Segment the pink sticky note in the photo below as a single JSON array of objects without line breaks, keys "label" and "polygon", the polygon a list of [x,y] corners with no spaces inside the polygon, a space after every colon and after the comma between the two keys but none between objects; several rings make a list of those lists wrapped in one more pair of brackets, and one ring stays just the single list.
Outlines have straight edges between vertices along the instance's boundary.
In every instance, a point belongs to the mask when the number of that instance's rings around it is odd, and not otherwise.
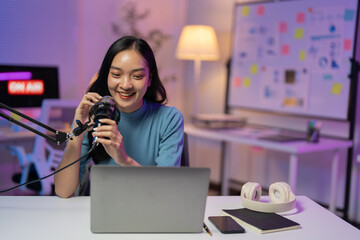
[{"label": "pink sticky note", "polygon": [[344,42],[344,50],[351,50],[351,47],[352,43],[351,39],[345,39]]},{"label": "pink sticky note", "polygon": [[279,31],[280,33],[284,33],[287,32],[287,27],[288,29],[287,24],[286,22],[280,22],[279,25]]},{"label": "pink sticky note", "polygon": [[29,110],[25,109],[24,111],[23,109],[23,114],[28,116],[32,118],[34,118],[34,114],[33,110]]},{"label": "pink sticky note", "polygon": [[237,76],[238,77],[235,77],[233,81],[234,87],[240,87],[241,85],[241,78]]},{"label": "pink sticky note", "polygon": [[298,13],[296,17],[296,22],[299,23],[304,23],[305,19],[305,14],[303,13]]},{"label": "pink sticky note", "polygon": [[290,50],[290,49],[289,45],[285,44],[281,46],[281,53],[284,55],[288,55]]},{"label": "pink sticky note", "polygon": [[264,15],[265,11],[265,7],[263,6],[258,6],[257,9],[257,15],[262,16]]}]

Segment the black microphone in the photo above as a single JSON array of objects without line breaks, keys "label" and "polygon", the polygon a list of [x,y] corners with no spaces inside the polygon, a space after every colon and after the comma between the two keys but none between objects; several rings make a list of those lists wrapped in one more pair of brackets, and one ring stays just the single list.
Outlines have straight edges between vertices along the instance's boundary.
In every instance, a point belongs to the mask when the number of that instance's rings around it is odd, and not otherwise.
[{"label": "black microphone", "polygon": [[[116,121],[117,124],[120,119],[120,113],[116,107],[115,106],[116,102],[114,100],[111,96],[104,96],[101,101],[98,102],[92,106],[89,112],[89,118],[93,118],[94,123],[93,127],[95,128],[101,126],[100,119],[107,118]],[[96,142],[97,138],[96,136],[95,136],[92,143],[93,147]],[[96,147],[98,144],[97,142]]]}]

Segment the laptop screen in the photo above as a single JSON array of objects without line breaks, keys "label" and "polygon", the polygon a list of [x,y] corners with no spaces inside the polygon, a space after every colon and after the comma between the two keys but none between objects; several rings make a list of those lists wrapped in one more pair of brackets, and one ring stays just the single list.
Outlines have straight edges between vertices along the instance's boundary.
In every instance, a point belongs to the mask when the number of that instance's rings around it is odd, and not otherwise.
[{"label": "laptop screen", "polygon": [[91,230],[95,233],[128,232],[145,233],[155,232],[159,233],[192,232],[202,232],[205,210],[207,194],[208,194],[210,169],[206,168],[172,167],[129,167],[103,166],[95,165],[91,171],[91,187],[90,191],[91,199]]}]

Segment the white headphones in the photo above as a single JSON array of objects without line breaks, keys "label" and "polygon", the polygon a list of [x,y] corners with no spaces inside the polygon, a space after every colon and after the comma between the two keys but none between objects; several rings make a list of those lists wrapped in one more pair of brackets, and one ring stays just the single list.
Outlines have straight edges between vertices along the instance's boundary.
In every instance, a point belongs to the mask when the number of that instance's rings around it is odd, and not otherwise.
[{"label": "white headphones", "polygon": [[260,184],[253,182],[248,182],[244,184],[241,190],[241,197],[242,203],[244,207],[255,211],[264,212],[283,212],[291,210],[295,207],[296,200],[295,196],[291,190],[290,186],[284,182],[277,182],[270,185],[269,192],[269,196],[272,202],[271,203],[261,202],[259,200],[262,192]]}]

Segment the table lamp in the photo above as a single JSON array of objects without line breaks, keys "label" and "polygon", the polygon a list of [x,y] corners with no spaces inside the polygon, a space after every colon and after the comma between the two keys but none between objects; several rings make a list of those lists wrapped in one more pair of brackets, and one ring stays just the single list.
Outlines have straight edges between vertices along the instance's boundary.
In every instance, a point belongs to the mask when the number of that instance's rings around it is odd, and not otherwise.
[{"label": "table lamp", "polygon": [[[176,58],[184,60],[194,60],[194,95],[199,92],[198,91],[200,81],[201,61],[213,61],[219,59],[219,51],[217,39],[214,29],[210,26],[202,25],[186,25],[182,30],[177,47],[176,54]],[[193,113],[195,116],[198,112],[198,98],[194,96],[194,103]]]}]

